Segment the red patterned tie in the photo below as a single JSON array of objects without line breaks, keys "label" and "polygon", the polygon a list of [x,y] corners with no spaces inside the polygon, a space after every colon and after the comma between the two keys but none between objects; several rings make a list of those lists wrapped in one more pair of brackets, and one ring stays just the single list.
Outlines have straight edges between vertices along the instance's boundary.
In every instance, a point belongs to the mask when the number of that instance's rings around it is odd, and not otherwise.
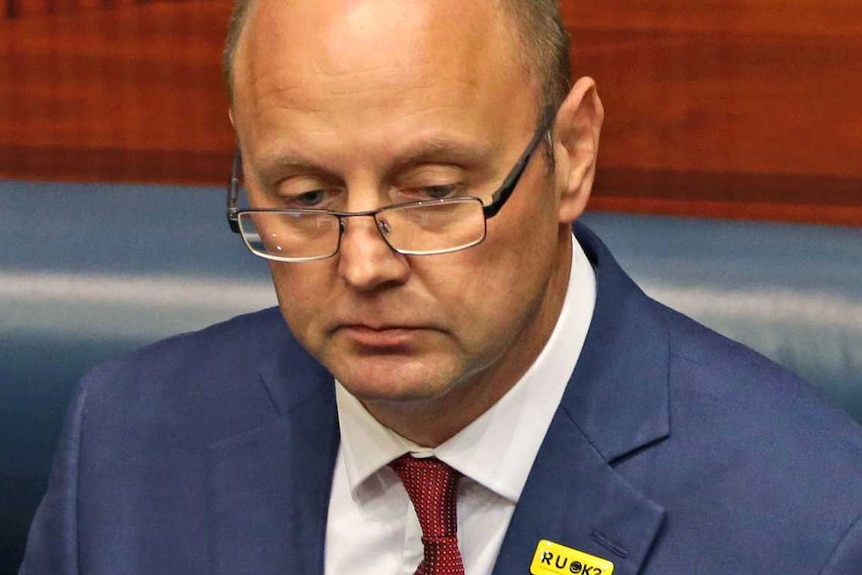
[{"label": "red patterned tie", "polygon": [[415,458],[408,455],[404,455],[390,463],[390,467],[398,474],[414,506],[423,532],[424,558],[416,570],[414,575],[464,575],[464,568],[457,542],[457,513],[456,504],[457,488],[460,474],[449,466],[435,458]]}]

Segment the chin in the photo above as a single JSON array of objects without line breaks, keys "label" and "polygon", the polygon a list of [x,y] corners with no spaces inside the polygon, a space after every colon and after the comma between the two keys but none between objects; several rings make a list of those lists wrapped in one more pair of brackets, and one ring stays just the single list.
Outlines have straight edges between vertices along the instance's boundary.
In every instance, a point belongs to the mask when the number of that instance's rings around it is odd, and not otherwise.
[{"label": "chin", "polygon": [[451,389],[454,378],[443,376],[450,371],[440,366],[435,368],[421,362],[387,359],[370,361],[366,358],[352,363],[345,370],[333,369],[333,373],[346,390],[361,401],[388,402],[421,402],[435,399],[445,395]]}]

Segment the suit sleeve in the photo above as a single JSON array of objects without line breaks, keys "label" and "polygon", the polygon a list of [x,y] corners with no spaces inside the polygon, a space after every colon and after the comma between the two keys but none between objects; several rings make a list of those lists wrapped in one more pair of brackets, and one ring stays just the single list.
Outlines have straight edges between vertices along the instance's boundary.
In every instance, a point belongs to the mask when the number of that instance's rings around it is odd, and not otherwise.
[{"label": "suit sleeve", "polygon": [[78,524],[77,509],[79,464],[84,411],[87,387],[86,378],[81,384],[67,413],[65,426],[56,453],[47,492],[39,506],[30,529],[25,556],[18,575],[75,575],[79,574],[78,561]]},{"label": "suit sleeve", "polygon": [[859,515],[847,531],[836,547],[829,562],[822,571],[820,575],[859,575],[862,571],[862,515]]}]

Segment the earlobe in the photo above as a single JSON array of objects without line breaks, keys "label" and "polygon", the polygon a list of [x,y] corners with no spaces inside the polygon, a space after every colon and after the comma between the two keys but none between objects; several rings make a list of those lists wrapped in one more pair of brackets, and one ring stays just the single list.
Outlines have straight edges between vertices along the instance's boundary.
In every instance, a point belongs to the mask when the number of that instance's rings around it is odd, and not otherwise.
[{"label": "earlobe", "polygon": [[590,195],[595,174],[601,128],[604,116],[603,107],[599,98],[595,82],[592,78],[582,77],[575,84],[558,111],[555,127],[554,152],[556,163],[557,188],[559,192],[559,218],[561,223],[569,224],[575,220],[583,213]]}]

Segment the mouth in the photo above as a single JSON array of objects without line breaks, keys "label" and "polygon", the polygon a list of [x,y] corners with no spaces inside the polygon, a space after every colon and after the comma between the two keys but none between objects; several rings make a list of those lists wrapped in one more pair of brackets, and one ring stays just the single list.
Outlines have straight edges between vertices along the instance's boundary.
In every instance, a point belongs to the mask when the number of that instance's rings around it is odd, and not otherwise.
[{"label": "mouth", "polygon": [[340,326],[336,331],[342,336],[346,338],[359,347],[383,350],[387,349],[392,350],[399,348],[404,348],[413,343],[418,335],[426,329],[420,327],[396,325],[376,326],[371,326],[363,324],[349,324]]}]

